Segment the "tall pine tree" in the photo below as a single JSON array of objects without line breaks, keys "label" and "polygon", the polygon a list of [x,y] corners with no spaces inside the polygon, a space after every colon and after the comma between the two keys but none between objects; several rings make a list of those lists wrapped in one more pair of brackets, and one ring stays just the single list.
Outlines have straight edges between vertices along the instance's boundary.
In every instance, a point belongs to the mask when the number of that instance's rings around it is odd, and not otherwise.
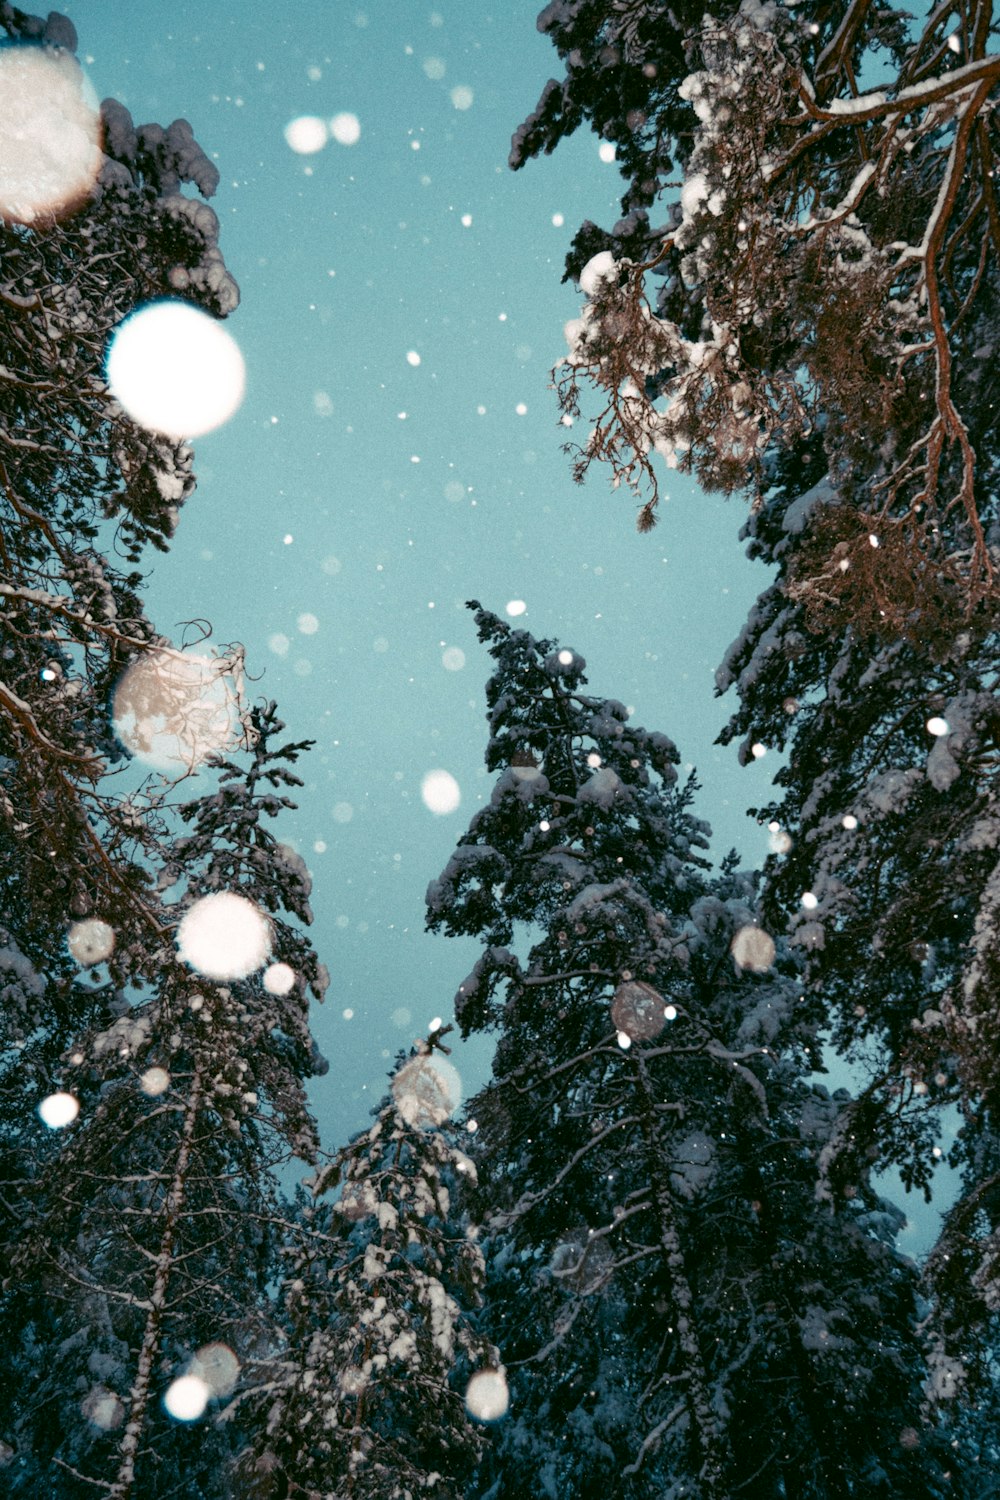
[{"label": "tall pine tree", "polygon": [[963,1115],[952,1157],[964,1184],[929,1266],[939,1340],[961,1363],[947,1368],[991,1383],[998,1277],[996,1094],[1000,1056],[997,1010],[996,720],[998,391],[995,352],[1000,301],[996,16],[988,4],[919,14],[863,1],[790,10],[753,0],[711,8],[572,0],[547,7],[538,19],[566,66],[513,139],[515,168],[587,122],[615,144],[624,178],[623,218],[609,230],[582,225],[566,264],[587,298],[559,378],[565,411],[584,418],[596,392],[599,417],[575,453],[578,478],[599,458],[641,498],[640,527],[652,524],[664,463],[754,500],[745,532],[751,554],[774,572],[719,672],[719,691],[735,686],[741,702],[721,738],[788,752],[774,800],[759,811],[779,840],[762,893],[764,915],[805,953],[807,985],[823,998],[834,1043],[867,1072],[827,1162],[851,1175],[861,1160],[900,1165],[906,1181],[928,1189],[950,1105]]},{"label": "tall pine tree", "polygon": [[460,1500],[467,1494],[481,1446],[481,1434],[465,1410],[463,1395],[472,1375],[496,1366],[496,1353],[474,1329],[473,1319],[481,1298],[483,1262],[476,1228],[453,1206],[459,1182],[475,1177],[472,1160],[457,1144],[447,1120],[457,1103],[454,1069],[442,1059],[444,1032],[436,1032],[396,1066],[390,1093],[375,1110],[375,1121],[318,1170],[295,1238],[289,1244],[284,1293],[285,1343],[250,1374],[248,1440],[237,1467],[243,1494],[341,1500],[415,1500],[426,1492],[440,1500]]},{"label": "tall pine tree", "polygon": [[[142,302],[174,294],[220,318],[239,301],[217,245],[218,221],[206,202],[219,178],[185,121],[135,127],[123,106],[109,100],[94,123],[94,174],[64,211],[3,201],[0,228],[0,877],[4,899],[0,940],[0,1319],[8,1371],[0,1393],[0,1484],[10,1496],[224,1496],[226,1432],[208,1420],[189,1427],[200,1402],[215,1411],[237,1385],[241,1363],[270,1336],[273,1254],[284,1215],[275,1170],[291,1158],[316,1154],[303,1080],[319,1065],[307,1033],[306,989],[320,995],[326,979],[300,929],[310,918],[305,866],[267,831],[267,819],[287,805],[300,745],[280,747],[274,706],[251,709],[242,697],[236,650],[214,661],[212,686],[228,695],[225,731],[214,744],[228,755],[188,801],[160,776],[124,790],[112,773],[125,759],[112,731],[111,695],[127,666],[184,660],[143,614],[139,562],[149,547],[165,549],[194,480],[190,447],[136,425],[107,390],[104,361],[112,334]],[[252,960],[219,963],[177,943],[180,925],[203,899],[223,896],[250,922],[258,943]],[[23,49],[3,61],[46,69],[80,88],[72,24],[54,13],[44,22],[3,3],[0,22]],[[162,1398],[182,1378],[170,1415]]]},{"label": "tall pine tree", "polygon": [[676,786],[677,751],[667,737],[632,726],[622,704],[585,694],[582,658],[478,610],[478,628],[497,664],[487,692],[495,789],[428,894],[430,927],[481,937],[485,951],[456,998],[461,1030],[498,1030],[493,1080],[472,1103],[488,1270],[484,1327],[501,1351],[510,1376],[511,1416],[487,1454],[482,1481],[487,1494],[731,1496],[945,1495],[954,1469],[924,1389],[929,1377],[920,1333],[916,1269],[892,1247],[903,1217],[875,1194],[864,1169],[830,1186],[823,1161],[850,1104],[804,1078],[816,1063],[818,1007],[804,995],[796,964],[757,924],[755,886],[728,861],[716,878],[706,870],[707,827],[691,813],[692,784]]}]

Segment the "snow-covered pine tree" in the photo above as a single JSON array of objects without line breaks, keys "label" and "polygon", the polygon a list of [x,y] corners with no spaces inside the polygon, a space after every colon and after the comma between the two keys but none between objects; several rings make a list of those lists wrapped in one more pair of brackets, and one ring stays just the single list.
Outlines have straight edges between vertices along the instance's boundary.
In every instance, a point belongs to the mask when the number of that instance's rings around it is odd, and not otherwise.
[{"label": "snow-covered pine tree", "polygon": [[936,8],[917,14],[864,0],[789,9],[751,0],[711,7],[559,0],[538,18],[566,65],[514,139],[512,165],[550,149],[585,120],[615,145],[626,184],[622,220],[609,231],[582,225],[567,264],[587,297],[560,380],[566,412],[586,414],[586,390],[598,389],[604,410],[576,456],[578,477],[600,457],[643,498],[640,526],[653,521],[661,462],[693,472],[708,486],[750,491],[749,552],[775,571],[719,672],[719,691],[735,686],[742,702],[722,736],[788,753],[774,801],[762,810],[780,845],[764,887],[764,915],[776,929],[790,922],[841,1049],[865,1063],[868,1076],[838,1148],[899,1165],[908,1181],[928,1187],[944,1106],[958,1104],[964,1121],[952,1153],[965,1185],[929,1266],[941,1301],[939,1327],[951,1351],[986,1376],[1000,1274],[995,1121],[1000,1068],[995,686],[998,529],[1000,235],[996,187],[999,61],[994,7]]},{"label": "snow-covered pine tree", "polygon": [[[745,0],[707,7],[656,0],[554,0],[538,18],[565,63],[564,79],[549,81],[534,113],[515,132],[510,162],[517,168],[586,122],[615,146],[626,187],[622,220],[609,232],[583,224],[567,261],[589,299],[582,321],[572,326],[565,378],[566,403],[574,410],[581,385],[599,388],[607,405],[580,451],[581,468],[602,457],[637,491],[650,487],[640,524],[652,523],[660,460],[697,474],[711,488],[761,490],[764,453],[820,429],[829,468],[854,526],[841,534],[853,557],[867,544],[869,512],[929,579],[946,559],[980,598],[990,575],[975,469],[996,460],[996,377],[981,362],[991,339],[998,258],[993,172],[998,141],[993,105],[1000,80],[1000,57],[989,51],[998,25],[987,3],[914,17],[902,7],[841,0],[818,10]],[[965,541],[965,555],[943,546],[936,529],[946,515]],[[836,568],[823,582],[836,592]]]},{"label": "snow-covered pine tree", "polygon": [[[0,855],[3,907],[0,959],[0,1319],[8,1373],[0,1386],[0,1487],[10,1496],[223,1496],[225,1436],[207,1421],[194,1428],[165,1414],[161,1399],[174,1376],[191,1373],[216,1409],[238,1378],[240,1363],[268,1336],[271,1250],[282,1211],[273,1168],[316,1149],[302,1084],[313,1063],[305,1019],[307,985],[319,994],[325,977],[297,927],[310,919],[301,864],[266,833],[259,819],[279,810],[299,746],[279,750],[274,709],[246,710],[235,650],[216,661],[218,679],[231,685],[229,752],[249,749],[249,770],[224,762],[219,785],[179,810],[193,830],[178,838],[169,785],[157,778],[125,794],[109,772],[124,757],[112,734],[110,696],[127,665],[168,651],[141,608],[139,558],[149,546],[165,549],[194,480],[190,447],[136,426],[107,391],[104,362],[111,334],[141,302],[175,294],[221,318],[239,298],[217,246],[218,221],[206,202],[219,178],[185,122],[135,127],[121,104],[105,103],[93,180],[66,211],[4,212],[0,235]],[[203,895],[227,892],[256,914],[261,960],[228,979],[195,973],[176,950],[177,924]],[[34,18],[3,2],[0,24],[33,55],[73,80],[75,32],[65,17]],[[69,1124],[37,1106],[51,1098],[80,1114]],[[280,960],[275,972],[260,976],[266,951]]]},{"label": "snow-covered pine tree", "polygon": [[439,1030],[398,1061],[389,1093],[375,1112],[375,1120],[317,1172],[297,1237],[290,1244],[284,1285],[286,1345],[247,1374],[250,1384],[240,1421],[249,1439],[236,1467],[241,1493],[265,1500],[272,1495],[326,1500],[415,1500],[426,1493],[438,1500],[463,1500],[482,1445],[481,1432],[465,1411],[464,1396],[471,1375],[497,1367],[497,1352],[476,1332],[472,1321],[482,1295],[483,1261],[476,1229],[452,1207],[457,1181],[474,1177],[475,1169],[446,1120],[457,1104],[456,1081]]},{"label": "snow-covered pine tree", "polygon": [[849,1494],[948,1494],[937,1416],[924,1409],[925,1366],[913,1266],[892,1248],[902,1217],[874,1193],[864,1170],[830,1190],[821,1163],[849,1103],[804,1079],[816,1058],[817,1005],[804,995],[795,962],[757,924],[754,884],[728,861],[718,877],[707,874],[707,827],[691,813],[692,783],[678,789],[672,741],[632,725],[622,704],[585,694],[584,662],[576,653],[517,630],[477,606],[477,625],[497,664],[487,690],[494,792],[427,893],[430,928],[480,937],[487,946],[455,1000],[462,1033],[495,1028],[499,1034],[492,1081],[471,1104],[488,1272],[483,1327],[502,1349],[510,1380],[512,1414],[483,1459],[479,1493],[629,1497],[805,1496],[825,1500]]}]

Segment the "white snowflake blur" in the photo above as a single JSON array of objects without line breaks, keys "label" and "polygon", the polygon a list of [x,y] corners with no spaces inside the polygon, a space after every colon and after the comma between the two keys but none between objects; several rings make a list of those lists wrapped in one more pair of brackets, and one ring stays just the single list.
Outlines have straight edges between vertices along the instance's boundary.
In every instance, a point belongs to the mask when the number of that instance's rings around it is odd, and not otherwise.
[{"label": "white snowflake blur", "polygon": [[79,1114],[79,1102],[71,1093],[59,1091],[44,1098],[38,1106],[38,1112],[43,1122],[51,1129],[61,1129],[73,1122]]},{"label": "white snowflake blur", "polygon": [[172,1381],[164,1395],[163,1402],[168,1413],[178,1421],[190,1422],[196,1420],[202,1416],[212,1395],[211,1389],[204,1379],[194,1374],[185,1374]]},{"label": "white snowflake blur", "polygon": [[471,1377],[467,1387],[465,1401],[470,1415],[482,1422],[497,1421],[507,1413],[509,1406],[509,1392],[504,1368],[479,1370]]},{"label": "white snowflake blur", "polygon": [[397,1110],[407,1123],[420,1129],[427,1129],[439,1126],[455,1112],[461,1103],[461,1080],[458,1071],[448,1060],[436,1053],[415,1055],[401,1066],[392,1081],[392,1091]]},{"label": "white snowflake blur", "polygon": [[432,812],[438,815],[447,815],[457,810],[461,801],[461,789],[455,777],[445,769],[435,769],[427,773],[423,778],[421,784],[421,797],[426,807]]},{"label": "white snowflake blur", "polygon": [[113,336],[107,358],[107,380],[112,393],[131,418],[144,427],[176,439],[193,438],[212,431],[230,419],[241,404],[245,388],[245,366],[238,344],[218,321],[190,303],[169,299],[146,305],[124,321]]},{"label": "white snowflake blur", "polygon": [[88,918],[73,924],[69,930],[67,942],[71,956],[83,967],[93,966],[106,960],[112,954],[115,944],[115,932],[109,923],[97,918]]},{"label": "white snowflake blur", "polygon": [[66,50],[29,44],[0,48],[0,96],[4,102],[0,115],[0,218],[25,224],[74,209],[88,194],[102,163],[97,98],[75,58]]},{"label": "white snowflake blur", "polygon": [[242,732],[240,713],[240,680],[228,658],[160,648],[142,655],[125,671],[115,690],[112,709],[114,731],[125,748],[151,768],[169,774],[186,774],[210,756],[232,747]]},{"label": "white snowflake blur", "polygon": [[244,979],[262,967],[269,957],[271,946],[271,928],[267,918],[253,902],[233,892],[216,892],[201,898],[192,905],[179,924],[176,940],[180,957],[199,973],[209,978],[224,981]]},{"label": "white snowflake blur", "polygon": [[738,929],[731,940],[731,953],[736,964],[741,969],[759,973],[765,972],[773,965],[775,957],[775,944],[769,933],[754,925],[748,924]]}]

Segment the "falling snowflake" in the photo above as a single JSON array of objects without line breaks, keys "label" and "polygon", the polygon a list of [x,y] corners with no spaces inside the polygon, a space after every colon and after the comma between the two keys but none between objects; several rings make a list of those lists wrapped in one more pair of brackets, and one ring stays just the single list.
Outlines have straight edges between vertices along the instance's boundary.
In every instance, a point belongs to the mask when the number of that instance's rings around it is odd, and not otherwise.
[{"label": "falling snowflake", "polygon": [[663,1029],[665,1017],[663,997],[650,985],[642,981],[632,980],[621,984],[615,992],[611,1005],[611,1019],[618,1032],[628,1040],[623,1044],[619,1036],[619,1045],[628,1045],[634,1040],[649,1040],[656,1037]]},{"label": "falling snowflake", "polygon": [[277,996],[288,994],[295,985],[295,972],[287,963],[277,962],[268,966],[263,975],[263,986],[268,993]]},{"label": "falling snowflake", "polygon": [[497,1421],[507,1413],[509,1406],[509,1393],[504,1368],[480,1370],[472,1376],[466,1390],[465,1404],[471,1416],[482,1422]]},{"label": "falling snowflake", "polygon": [[452,813],[459,807],[461,800],[461,790],[455,777],[447,770],[435,769],[425,775],[421,784],[421,797],[426,807],[432,812],[438,815],[446,815]]},{"label": "falling snowflake", "polygon": [[97,98],[74,57],[66,50],[31,45],[0,48],[0,95],[4,100],[0,119],[0,218],[31,225],[37,217],[72,210],[87,196],[102,164]]},{"label": "falling snowflake", "polygon": [[210,1387],[199,1375],[187,1374],[174,1380],[167,1389],[163,1399],[165,1408],[172,1417],[179,1421],[189,1422],[197,1420],[204,1412],[212,1394]]},{"label": "falling snowflake", "polygon": [[180,957],[202,975],[215,980],[236,980],[245,978],[263,966],[269,956],[271,944],[271,929],[268,920],[255,904],[246,898],[231,892],[217,892],[201,898],[187,911],[178,928],[176,941]]},{"label": "falling snowflake", "polygon": [[433,1054],[418,1054],[402,1065],[392,1081],[392,1093],[399,1113],[407,1123],[419,1129],[427,1129],[439,1126],[455,1112],[461,1101],[461,1079],[456,1068],[440,1055]]},{"label": "falling snowflake", "polygon": [[739,968],[759,973],[765,972],[773,965],[775,957],[775,944],[770,935],[762,929],[753,925],[745,925],[734,934],[730,947],[733,958]]},{"label": "falling snowflake", "polygon": [[73,924],[69,930],[67,942],[71,956],[83,967],[89,967],[100,963],[109,958],[115,947],[115,931],[106,921],[95,918],[90,918]]},{"label": "falling snowflake", "polygon": [[284,135],[287,145],[298,154],[313,154],[323,149],[328,139],[328,129],[324,120],[315,116],[301,116],[292,120],[285,126]]},{"label": "falling snowflake", "polygon": [[340,112],[330,120],[330,134],[337,143],[344,146],[351,146],[357,143],[361,135],[361,126],[357,116],[349,112]]},{"label": "falling snowflake", "polygon": [[109,389],[130,417],[142,426],[177,439],[193,438],[216,429],[232,417],[242,401],[245,388],[245,366],[238,344],[216,319],[189,303],[166,299],[142,307],[121,323],[111,339],[106,368]]},{"label": "falling snowflake", "polygon": [[239,670],[228,657],[215,658],[161,647],[142,655],[126,670],[115,690],[112,707],[114,732],[127,750],[152,768],[165,773],[189,773],[210,756],[233,746],[243,731],[240,710],[241,680]]},{"label": "falling snowflake", "polygon": [[73,1122],[79,1113],[79,1102],[72,1094],[65,1092],[56,1092],[43,1099],[38,1107],[38,1112],[43,1122],[51,1129],[61,1129]]}]

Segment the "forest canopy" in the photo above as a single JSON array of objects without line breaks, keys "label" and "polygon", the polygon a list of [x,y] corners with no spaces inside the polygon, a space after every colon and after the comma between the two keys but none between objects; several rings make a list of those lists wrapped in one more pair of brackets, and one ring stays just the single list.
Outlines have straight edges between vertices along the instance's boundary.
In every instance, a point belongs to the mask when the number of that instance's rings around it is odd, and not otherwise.
[{"label": "forest canopy", "polygon": [[[151,306],[180,301],[216,350],[239,300],[209,203],[220,177],[187,121],[138,125],[120,102],[82,105],[73,25],[0,4],[8,77],[53,79],[79,131],[78,178],[36,161],[0,179],[0,1319],[8,1377],[0,1386],[0,1480],[13,1500],[169,1500],[473,1500],[520,1494],[623,1500],[998,1495],[997,1311],[1000,1306],[1000,907],[997,656],[1000,245],[997,22],[984,3],[912,15],[891,5],[552,0],[538,18],[562,65],[512,139],[516,170],[586,125],[613,148],[625,184],[618,223],[579,225],[565,267],[583,297],[553,379],[574,477],[630,491],[648,532],[669,469],[747,500],[741,540],[769,577],[716,676],[737,703],[719,735],[750,764],[764,747],[784,754],[766,807],[773,852],[759,871],[707,857],[712,809],[679,770],[685,724],[644,729],[621,701],[593,692],[579,651],[469,603],[486,654],[489,792],[426,893],[427,930],[473,942],[478,956],[454,997],[454,1027],[495,1041],[492,1075],[464,1106],[443,1022],[397,1057],[371,1123],[345,1144],[323,1142],[306,1090],[326,1068],[308,1026],[330,976],[311,945],[311,875],[271,825],[292,810],[310,740],[286,740],[275,702],[252,697],[241,644],[210,648],[208,625],[174,642],[144,612],[149,556],[168,551],[196,482],[189,420],[131,405],[108,357],[119,330]],[[905,1211],[883,1194],[888,1171],[941,1208],[940,1236],[920,1266],[898,1248]],[[942,1201],[935,1173],[946,1156],[959,1187]],[[820,1081],[832,1057],[851,1089]]]}]

